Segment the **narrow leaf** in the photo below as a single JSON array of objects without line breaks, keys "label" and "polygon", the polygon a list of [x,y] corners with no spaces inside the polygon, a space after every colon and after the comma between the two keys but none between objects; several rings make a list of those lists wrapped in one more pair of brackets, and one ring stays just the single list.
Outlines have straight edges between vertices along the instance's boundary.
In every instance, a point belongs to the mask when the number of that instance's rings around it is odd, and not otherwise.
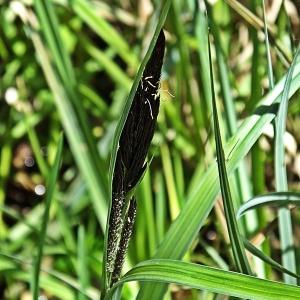
[{"label": "narrow leaf", "polygon": [[265,5],[265,1],[263,0],[262,0],[263,10],[263,18],[264,26],[265,40],[267,59],[267,68],[268,72],[269,88],[272,89],[274,88],[274,80],[272,64],[271,56],[269,39],[268,32],[268,27],[266,17]]},{"label": "narrow leaf", "polygon": [[[288,97],[290,90],[294,70],[300,51],[300,44],[299,46],[288,71],[280,104],[277,119],[276,117],[275,138],[275,172],[276,190],[279,192],[288,190],[285,162],[285,156],[284,141],[283,139],[285,131],[288,106]],[[293,236],[290,211],[285,208],[279,209],[279,228],[282,254],[283,266],[294,272],[296,271],[296,261],[295,257]],[[284,276],[285,282],[296,284],[296,280],[286,275]]]},{"label": "narrow leaf", "polygon": [[224,207],[225,216],[230,239],[233,252],[233,256],[235,261],[236,267],[241,273],[251,274],[251,270],[247,259],[243,243],[242,242],[237,222],[235,215],[234,209],[227,173],[225,162],[225,158],[222,143],[218,118],[217,106],[215,97],[214,86],[214,81],[212,63],[210,43],[208,41],[210,69],[211,88],[212,102],[213,115],[214,123],[214,128],[216,148],[218,169],[220,184]]},{"label": "narrow leaf", "polygon": [[35,261],[33,271],[32,289],[33,299],[38,299],[39,293],[39,289],[40,267],[43,254],[43,248],[46,235],[46,232],[49,219],[50,206],[54,195],[56,182],[57,182],[58,173],[62,155],[63,139],[62,134],[59,139],[58,144],[57,150],[53,166],[51,170],[47,184],[47,192],[45,205],[45,209],[40,233],[38,243],[38,252]]},{"label": "narrow leaf", "polygon": [[264,261],[266,263],[273,267],[275,269],[279,271],[287,274],[293,277],[300,279],[300,277],[299,275],[292,272],[285,268],[274,260],[268,256],[263,253],[263,252],[253,245],[246,239],[244,237],[243,242],[247,250],[257,257]]},{"label": "narrow leaf", "polygon": [[247,212],[256,208],[264,206],[273,206],[280,207],[290,205],[295,205],[299,206],[300,204],[300,193],[290,192],[273,192],[275,193],[270,193],[263,195],[261,195],[254,197],[243,204],[239,209],[237,213],[237,217],[239,218]]},{"label": "narrow leaf", "polygon": [[180,261],[170,260],[158,260],[153,260],[145,261],[132,269],[118,282],[107,296],[108,300],[115,289],[126,282],[135,281],[150,281],[165,283],[173,283],[186,286],[193,288],[210,291],[216,293],[248,299],[267,300],[291,300],[300,299],[300,288],[298,287],[268,280],[261,279],[247,275],[232,272],[195,264]]}]

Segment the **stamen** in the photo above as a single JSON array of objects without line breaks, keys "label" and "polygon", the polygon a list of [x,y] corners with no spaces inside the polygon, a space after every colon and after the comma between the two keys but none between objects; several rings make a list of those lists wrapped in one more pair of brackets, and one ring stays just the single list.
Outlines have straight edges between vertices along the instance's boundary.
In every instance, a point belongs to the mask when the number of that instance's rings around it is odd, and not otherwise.
[{"label": "stamen", "polygon": [[156,86],[152,84],[149,80],[145,81],[151,86],[154,88],[156,88]]},{"label": "stamen", "polygon": [[154,97],[154,101],[155,100],[159,97],[160,94],[158,90],[157,93],[154,94],[154,93],[150,95]]},{"label": "stamen", "polygon": [[175,98],[175,96],[170,92],[166,89],[161,89],[161,91],[165,92],[173,98]]},{"label": "stamen", "polygon": [[150,111],[151,118],[153,119],[153,116],[151,104],[148,98],[147,97],[145,103],[144,101],[145,104],[148,103]]}]

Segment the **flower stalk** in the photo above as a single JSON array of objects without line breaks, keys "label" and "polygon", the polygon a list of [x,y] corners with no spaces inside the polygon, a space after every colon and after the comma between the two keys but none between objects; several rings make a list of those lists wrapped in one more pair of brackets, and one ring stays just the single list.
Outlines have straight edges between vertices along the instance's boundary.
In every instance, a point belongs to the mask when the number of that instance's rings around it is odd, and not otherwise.
[{"label": "flower stalk", "polygon": [[145,67],[144,71],[140,80],[123,128],[120,136],[114,169],[112,182],[111,207],[109,217],[107,239],[107,248],[104,259],[105,264],[103,272],[104,282],[104,287],[102,290],[102,300],[111,287],[119,280],[126,255],[129,243],[133,230],[137,207],[137,202],[133,196],[136,187],[142,179],[147,167],[146,158],[155,130],[160,103],[160,93],[159,95],[161,71],[163,62],[165,43],[165,39],[163,31],[161,30],[152,53]]}]

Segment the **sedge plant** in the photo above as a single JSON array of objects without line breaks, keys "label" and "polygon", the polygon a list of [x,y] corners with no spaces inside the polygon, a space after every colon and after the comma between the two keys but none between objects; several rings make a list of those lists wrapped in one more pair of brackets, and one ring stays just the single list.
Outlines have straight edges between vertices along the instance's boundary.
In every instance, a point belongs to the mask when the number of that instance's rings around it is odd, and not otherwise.
[{"label": "sedge plant", "polygon": [[[299,150],[284,152],[284,135],[287,130],[298,144],[299,104],[292,99],[299,97],[300,79],[299,50],[294,52],[292,26],[300,17],[291,2],[253,1],[220,0],[207,2],[210,36],[203,1],[162,1],[162,11],[156,8],[156,1],[112,1],[0,0],[0,100],[0,298],[14,299],[45,296],[50,299],[163,299],[173,297],[211,299],[227,296],[248,299],[299,299],[298,235],[299,203],[296,162]],[[276,118],[276,148],[274,152],[267,126]],[[44,186],[46,195],[37,195],[34,188]],[[58,142],[60,131],[64,131],[65,143]],[[61,152],[64,161],[59,169]],[[150,142],[157,151],[151,151]],[[153,156],[150,168],[148,159]]]}]

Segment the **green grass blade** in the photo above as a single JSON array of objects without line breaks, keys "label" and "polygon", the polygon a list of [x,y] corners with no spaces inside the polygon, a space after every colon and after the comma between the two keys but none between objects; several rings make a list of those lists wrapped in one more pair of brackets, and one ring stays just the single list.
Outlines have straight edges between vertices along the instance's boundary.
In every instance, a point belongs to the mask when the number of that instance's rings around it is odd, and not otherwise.
[{"label": "green grass blade", "polygon": [[128,63],[130,67],[136,68],[138,64],[137,58],[131,50],[128,44],[122,36],[115,30],[113,26],[109,24],[106,20],[97,13],[96,7],[94,7],[92,2],[84,0],[73,0],[71,5],[73,9],[80,18],[93,30],[110,46],[121,56],[124,61]]},{"label": "green grass blade", "polygon": [[127,273],[114,288],[115,289],[120,285],[130,281],[151,281],[167,283],[173,283],[188,286],[194,288],[246,299],[269,300],[291,300],[300,299],[300,288],[294,286],[272,281],[257,278],[247,275],[227,271],[214,268],[180,261],[168,260],[149,260],[138,265]]},{"label": "green grass blade", "polygon": [[269,193],[265,195],[262,195],[254,197],[243,204],[239,209],[237,213],[237,217],[239,218],[247,212],[256,208],[268,205],[269,206],[276,206],[278,207],[290,205],[295,205],[299,206],[300,204],[300,193],[290,192],[277,192],[273,193]]},{"label": "green grass blade", "polygon": [[[263,79],[263,75],[261,71],[261,66],[264,62],[264,57],[259,53],[263,50],[263,46],[259,39],[259,33],[256,29],[252,27],[249,31],[253,47],[253,52],[251,56],[251,73],[250,98],[248,102],[247,100],[246,110],[253,110],[261,96],[261,86]],[[264,187],[263,183],[260,179],[264,177],[264,160],[260,159],[262,155],[262,151],[259,145],[259,141],[253,146],[251,152],[251,170],[253,170],[251,174],[252,180],[252,189],[253,193],[259,193]],[[258,213],[254,210],[251,215],[247,215],[247,219],[246,220],[248,224],[246,233],[251,233],[257,230],[260,223],[260,217]],[[255,268],[258,274],[263,277],[265,273],[265,269],[261,261],[256,260],[255,263],[256,263]],[[253,12],[257,12],[259,5],[259,1],[252,1],[250,6]],[[251,194],[246,196],[243,200],[249,199],[253,195]]]},{"label": "green grass blade", "polygon": [[47,0],[35,0],[34,2],[37,14],[38,14],[41,27],[53,55],[54,59],[57,63],[58,70],[61,75],[64,82],[72,85],[72,87],[75,87],[75,76],[72,68],[70,59],[61,40],[58,30],[59,26],[52,4]]},{"label": "green grass blade", "polygon": [[46,232],[49,219],[50,206],[54,195],[56,183],[58,175],[61,160],[62,156],[63,143],[63,139],[62,134],[58,142],[57,150],[54,162],[49,177],[47,184],[47,192],[45,205],[45,209],[43,217],[42,222],[38,243],[38,250],[34,265],[33,272],[32,289],[33,299],[38,299],[39,293],[40,266],[43,254],[43,248],[46,235]]},{"label": "green grass blade", "polygon": [[145,211],[144,217],[145,215],[146,223],[148,224],[147,229],[147,234],[148,238],[147,238],[149,245],[149,251],[150,257],[155,254],[154,253],[156,248],[157,242],[155,226],[154,211],[152,193],[152,189],[151,191],[152,186],[151,181],[150,170],[148,169],[145,174],[144,177],[141,182],[140,187],[141,195],[141,199],[143,199],[143,206],[145,207],[144,211]]},{"label": "green grass blade", "polygon": [[87,38],[81,37],[80,40],[81,42],[84,46],[88,54],[96,60],[112,79],[118,84],[126,90],[129,90],[132,84],[131,80],[125,72],[114,62],[112,60],[104,51],[102,51],[94,46]]},{"label": "green grass blade", "polygon": [[[0,153],[0,207],[4,206],[5,202],[5,187],[10,173],[13,157],[13,142],[11,128],[12,119],[12,115],[10,112],[9,117],[7,123],[5,127],[6,131],[5,135],[3,137],[5,138],[5,142],[2,142]],[[4,226],[2,211],[0,214],[0,236],[4,237],[6,233],[5,224]]]},{"label": "green grass blade", "polygon": [[[15,139],[16,139],[20,138],[26,134],[27,134],[27,128],[25,122],[22,120],[14,125],[11,130],[11,136]],[[40,112],[42,113],[37,115],[35,114],[31,114],[27,116],[28,125],[32,127],[34,127],[42,121],[42,120],[45,116],[45,112]]]},{"label": "green grass blade", "polygon": [[[226,58],[222,47],[220,34],[218,26],[213,18],[213,14],[210,7],[208,7],[208,14],[210,22],[211,28],[211,32],[214,38],[214,42],[216,54],[216,60],[218,69],[218,74],[220,82],[221,92],[224,104],[225,119],[227,127],[228,135],[231,136],[236,132],[237,128],[237,119],[234,104],[232,93],[230,85],[230,81],[229,76],[230,72],[226,63]],[[208,54],[206,58],[207,60]]]},{"label": "green grass blade", "polygon": [[243,239],[243,242],[247,250],[257,257],[271,266],[278,271],[289,275],[295,278],[300,279],[300,277],[299,275],[292,272],[285,268],[270,257],[266,255],[260,250],[250,243],[247,239]]},{"label": "green grass blade", "polygon": [[265,40],[267,59],[267,68],[268,72],[269,88],[272,89],[274,88],[274,80],[271,55],[270,49],[270,45],[269,40],[267,23],[266,19],[265,2],[266,1],[262,0],[263,12],[264,31],[265,36]]},{"label": "green grass blade", "polygon": [[[224,106],[224,116],[227,127],[227,136],[228,138],[234,135],[237,130],[237,118],[235,110],[235,105],[232,94],[232,90],[230,84],[230,77],[229,79],[230,72],[226,62],[227,60],[223,51],[221,41],[220,30],[213,17],[212,9],[208,6],[208,14],[211,26],[211,31],[214,37],[214,42],[216,54],[216,59],[219,81],[220,79],[221,95],[223,100]],[[249,199],[251,196],[251,189],[249,179],[248,180],[246,165],[244,160],[241,161],[234,175],[235,179],[234,182],[238,193],[234,200],[235,207],[239,207],[245,199]],[[240,228],[245,232],[246,231],[246,227],[244,223],[242,223]],[[255,220],[255,216],[251,216],[251,223]],[[250,224],[250,222],[247,218],[246,222]],[[251,228],[249,225],[247,229]]]},{"label": "green grass blade", "polygon": [[203,111],[202,109],[203,118],[206,124],[210,124],[210,120],[209,116],[211,115],[211,97],[210,82],[209,71],[208,54],[207,35],[208,37],[207,29],[207,25],[206,18],[204,13],[205,9],[199,2],[199,6],[197,11],[196,20],[195,19],[196,24],[195,33],[197,40],[198,47],[197,47],[199,58],[200,66],[199,70],[200,80],[200,87],[203,94],[204,101],[202,105],[203,105]]},{"label": "green grass blade", "polygon": [[214,125],[214,129],[216,148],[218,171],[220,182],[221,192],[223,200],[225,216],[230,240],[236,267],[241,273],[247,274],[251,274],[251,270],[246,255],[243,243],[240,234],[237,222],[235,215],[234,208],[227,173],[225,162],[225,158],[223,149],[221,136],[218,117],[216,98],[215,97],[214,85],[213,68],[212,63],[210,43],[208,41],[209,53],[210,72],[211,84],[212,105],[213,113]]},{"label": "green grass blade", "polygon": [[166,204],[167,204],[164,181],[163,180],[163,176],[161,172],[157,172],[155,180],[156,189],[155,196],[155,216],[156,214],[155,222],[157,234],[158,243],[160,243],[163,239],[165,232],[167,216],[167,211]]},{"label": "green grass blade", "polygon": [[168,191],[169,207],[170,211],[171,219],[172,220],[176,219],[180,211],[180,205],[176,187],[175,182],[173,169],[171,157],[169,149],[167,144],[165,143],[161,145],[161,156],[164,174],[164,176],[166,181],[167,193]]},{"label": "green grass blade", "polygon": [[[155,256],[157,258],[165,258],[180,259],[184,255],[201,228],[214,204],[215,198],[219,191],[216,165],[212,164],[202,177],[195,189],[190,193],[186,203],[181,212],[166,234]],[[230,139],[225,148],[225,153],[231,153],[228,162],[227,171],[230,175],[238,165],[241,159],[245,156],[262,133],[264,126],[272,121],[275,116],[273,106],[281,98],[286,77],[285,75],[270,92],[259,102],[258,107],[255,113],[243,121],[235,135]],[[166,286],[161,284],[147,283],[140,289],[139,299],[160,299],[165,292]],[[289,95],[289,99],[300,87],[300,63],[298,63],[293,74],[293,78]],[[182,238],[178,244],[178,237]]]},{"label": "green grass blade", "polygon": [[[77,270],[79,279],[80,287],[81,290],[86,290],[89,285],[89,277],[87,271],[87,257],[85,241],[85,233],[84,228],[83,226],[79,226],[78,233],[78,237],[77,250],[78,256],[77,263],[78,261]],[[80,293],[79,292],[78,299],[79,300],[87,300],[86,296]]]},{"label": "green grass blade", "polygon": [[71,215],[69,209],[67,211],[66,208],[65,204],[60,201],[59,202],[59,206],[57,209],[57,218],[60,225],[60,231],[63,238],[66,251],[70,253],[75,253],[76,251],[76,241],[74,236],[73,235],[73,229],[71,224],[72,222]]},{"label": "green grass blade", "polygon": [[40,152],[41,147],[40,144],[35,128],[31,126],[28,120],[28,115],[25,111],[24,115],[24,119],[25,125],[27,129],[28,137],[36,160],[41,173],[45,179],[46,178],[47,178],[49,172],[47,163],[43,157],[41,151]]},{"label": "green grass blade", "polygon": [[94,91],[88,86],[83,84],[82,83],[79,87],[80,94],[88,100],[89,100],[94,107],[96,106],[102,115],[107,115],[109,118],[109,108],[106,102]]},{"label": "green grass blade", "polygon": [[203,248],[216,264],[218,267],[224,270],[229,270],[229,267],[226,261],[222,258],[217,249],[216,249],[208,244],[202,240],[199,240],[199,243]]},{"label": "green grass blade", "polygon": [[[285,164],[285,151],[283,138],[285,131],[288,106],[288,97],[292,80],[292,78],[297,59],[300,52],[300,45],[297,50],[287,75],[283,92],[279,108],[278,115],[276,119],[275,138],[275,172],[276,190],[279,192],[288,190],[286,169]],[[279,227],[280,235],[283,266],[295,273],[296,270],[296,261],[294,249],[294,245],[290,211],[285,208],[279,209]],[[287,275],[284,275],[285,282],[296,284],[295,279]]]},{"label": "green grass blade", "polygon": [[8,236],[9,240],[14,242],[21,241],[21,242],[28,237],[29,234],[32,233],[32,227],[39,227],[41,223],[42,216],[44,211],[42,205],[37,205],[29,212],[17,223],[12,227],[11,228]]},{"label": "green grass blade", "polygon": [[177,150],[173,150],[172,153],[171,157],[173,158],[174,164],[174,175],[176,184],[176,188],[179,200],[178,199],[181,208],[184,204],[185,192],[185,181],[184,174],[183,163],[182,158],[180,154]]}]

